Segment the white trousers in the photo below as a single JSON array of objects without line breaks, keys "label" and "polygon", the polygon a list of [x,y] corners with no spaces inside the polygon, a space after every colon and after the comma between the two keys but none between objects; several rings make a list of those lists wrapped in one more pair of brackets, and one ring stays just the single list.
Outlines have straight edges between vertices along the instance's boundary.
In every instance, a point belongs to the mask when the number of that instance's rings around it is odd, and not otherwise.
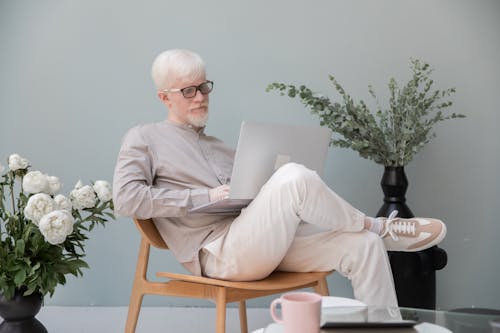
[{"label": "white trousers", "polygon": [[301,272],[335,270],[345,276],[351,281],[355,297],[369,305],[388,306],[397,306],[397,302],[392,275],[385,247],[379,236],[364,229],[365,215],[353,207],[330,189],[315,172],[297,164],[289,163],[277,170],[250,205],[235,219],[226,235],[206,245],[200,254],[202,270],[205,275],[216,278],[239,281],[262,279],[275,270]]}]

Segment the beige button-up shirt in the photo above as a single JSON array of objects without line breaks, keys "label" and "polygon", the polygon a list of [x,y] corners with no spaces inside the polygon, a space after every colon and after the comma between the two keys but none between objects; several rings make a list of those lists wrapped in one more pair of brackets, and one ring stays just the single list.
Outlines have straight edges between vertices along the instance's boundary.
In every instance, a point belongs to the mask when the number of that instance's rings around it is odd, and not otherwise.
[{"label": "beige button-up shirt", "polygon": [[137,126],[129,130],[124,136],[116,164],[113,182],[113,197],[116,214],[143,219],[152,218],[161,235],[179,262],[194,274],[201,275],[201,270],[198,255],[200,248],[224,234],[235,217],[200,214],[187,214],[188,208],[209,202],[208,190],[228,182],[231,175],[234,156],[234,150],[215,138],[204,134],[203,129],[197,131],[191,127],[167,121]]}]

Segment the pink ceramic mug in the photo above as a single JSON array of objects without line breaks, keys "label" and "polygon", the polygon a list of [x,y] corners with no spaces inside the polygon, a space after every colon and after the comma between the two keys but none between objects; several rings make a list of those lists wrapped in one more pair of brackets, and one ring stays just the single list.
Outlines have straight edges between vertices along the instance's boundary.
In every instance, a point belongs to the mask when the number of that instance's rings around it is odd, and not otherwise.
[{"label": "pink ceramic mug", "polygon": [[[284,333],[319,333],[321,310],[321,301],[322,297],[318,294],[309,292],[293,292],[291,293],[287,293],[272,302],[270,308],[272,318],[275,322],[283,324],[284,328]],[[276,312],[276,306],[281,303],[281,319]]]}]

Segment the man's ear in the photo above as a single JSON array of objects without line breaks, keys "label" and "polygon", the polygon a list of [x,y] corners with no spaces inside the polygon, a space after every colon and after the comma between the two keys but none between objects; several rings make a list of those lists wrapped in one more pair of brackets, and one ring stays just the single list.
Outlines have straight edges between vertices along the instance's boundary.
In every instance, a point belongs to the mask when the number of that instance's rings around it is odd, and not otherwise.
[{"label": "man's ear", "polygon": [[158,98],[165,104],[169,103],[169,99],[167,95],[168,94],[166,94],[162,92],[158,91],[157,94]]}]

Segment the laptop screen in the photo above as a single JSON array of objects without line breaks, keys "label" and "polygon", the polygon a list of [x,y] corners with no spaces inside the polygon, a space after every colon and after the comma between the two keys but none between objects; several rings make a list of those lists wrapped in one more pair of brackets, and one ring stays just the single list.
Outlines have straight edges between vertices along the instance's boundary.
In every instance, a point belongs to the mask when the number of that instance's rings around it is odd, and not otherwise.
[{"label": "laptop screen", "polygon": [[322,127],[252,122],[242,122],[232,173],[230,199],[253,199],[265,183],[278,168],[287,163],[292,162],[301,164],[317,172],[321,177],[332,133],[330,129]]}]

